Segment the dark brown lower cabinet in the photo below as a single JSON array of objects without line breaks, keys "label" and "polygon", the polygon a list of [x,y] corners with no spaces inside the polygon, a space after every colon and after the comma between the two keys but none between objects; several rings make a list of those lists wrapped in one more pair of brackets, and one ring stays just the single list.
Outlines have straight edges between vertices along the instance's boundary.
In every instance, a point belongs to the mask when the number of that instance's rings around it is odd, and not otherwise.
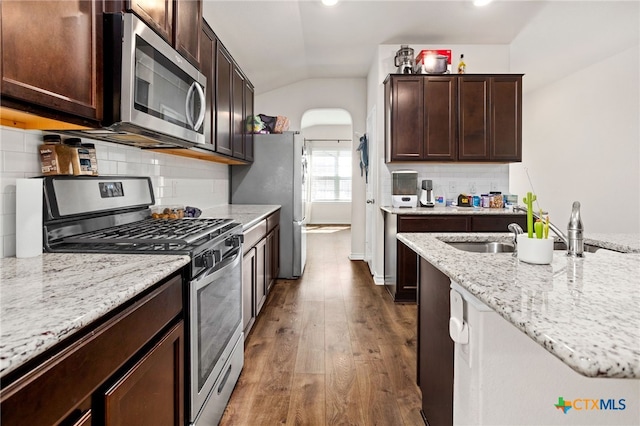
[{"label": "dark brown lower cabinet", "polygon": [[425,260],[420,257],[420,273],[418,309],[418,346],[417,353],[418,363],[417,370],[418,384],[422,393],[422,408],[421,413],[426,423],[430,426],[453,425],[453,391],[454,369],[454,344],[449,335],[450,279]]},{"label": "dark brown lower cabinet", "polygon": [[[398,215],[385,213],[385,286],[396,302],[416,302],[416,292],[418,281],[418,257],[415,252],[396,239],[395,235],[399,233],[428,232],[508,232],[507,226],[513,222],[517,223],[526,231],[526,219],[525,215],[499,214],[414,215]],[[395,250],[395,277],[387,273],[387,269],[394,268],[388,262],[393,262],[393,255],[388,254],[390,250]]]},{"label": "dark brown lower cabinet", "polygon": [[183,304],[183,286],[181,274],[175,274],[147,292],[69,338],[70,343],[63,342],[3,378],[0,400],[3,426],[21,425],[86,425],[91,424],[124,425],[140,424],[143,418],[145,424],[183,425],[184,421]]},{"label": "dark brown lower cabinet", "polygon": [[242,282],[243,312],[243,331],[248,334],[255,320],[254,286],[256,279],[256,251],[253,247],[246,251],[243,257]]},{"label": "dark brown lower cabinet", "polygon": [[267,228],[269,243],[269,259],[268,267],[270,271],[270,280],[268,284],[269,290],[279,275],[280,265],[280,219],[281,217],[280,210],[278,210],[271,214],[267,219]]},{"label": "dark brown lower cabinet", "polygon": [[267,283],[266,279],[267,277],[266,273],[267,257],[268,254],[266,237],[264,238],[256,244],[256,273],[255,292],[256,318],[266,300],[267,292]]},{"label": "dark brown lower cabinet", "polygon": [[279,272],[280,228],[279,222],[280,218],[280,211],[278,210],[250,228],[244,231],[243,258],[243,326],[246,338],[262,308],[269,292],[275,282]]},{"label": "dark brown lower cabinet", "polygon": [[184,390],[183,366],[184,336],[183,324],[179,323],[172,328],[162,339],[112,386],[103,394],[104,410],[104,425],[109,426],[126,426],[140,423],[143,418],[145,424],[175,426],[180,426],[184,424],[183,394]]}]

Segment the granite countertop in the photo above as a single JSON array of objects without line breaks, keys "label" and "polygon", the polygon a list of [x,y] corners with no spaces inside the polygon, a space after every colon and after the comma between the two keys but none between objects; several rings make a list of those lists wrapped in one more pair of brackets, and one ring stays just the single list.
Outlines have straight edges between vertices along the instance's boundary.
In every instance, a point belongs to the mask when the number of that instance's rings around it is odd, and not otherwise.
[{"label": "granite countertop", "polygon": [[259,205],[237,204],[229,204],[226,205],[211,207],[203,209],[201,217],[209,218],[230,218],[242,224],[244,230],[248,229],[282,207],[279,205]]},{"label": "granite countertop", "polygon": [[[0,259],[1,274],[0,289],[0,378],[23,363],[42,353],[73,333],[134,297],[188,263],[190,258],[184,255],[82,254],[45,253],[41,256],[27,259],[7,258]],[[245,230],[279,209],[280,205],[224,205],[203,209],[201,217],[210,218],[230,218],[242,224]]]},{"label": "granite countertop", "polygon": [[474,215],[478,214],[483,215],[520,215],[524,216],[525,212],[517,212],[504,208],[489,208],[467,207],[458,207],[454,206],[448,207],[437,207],[429,208],[425,207],[403,208],[387,206],[381,206],[380,209],[388,213],[399,215]]},{"label": "granite countertop", "polygon": [[45,253],[40,256],[26,259],[10,258],[0,259],[1,272],[0,291],[0,377],[45,351],[83,327],[114,309],[181,268],[189,262],[189,257],[182,255],[132,255]]},{"label": "granite countertop", "polygon": [[570,367],[584,376],[593,377],[640,378],[640,234],[585,234],[585,243],[615,250],[625,249],[628,253],[621,253],[605,250],[585,254],[583,258],[567,257],[564,251],[555,251],[551,265],[532,265],[520,261],[509,253],[475,253],[459,250],[445,243],[457,241],[512,241],[512,235],[507,233],[488,234],[468,233],[399,233],[397,238],[496,312]]}]

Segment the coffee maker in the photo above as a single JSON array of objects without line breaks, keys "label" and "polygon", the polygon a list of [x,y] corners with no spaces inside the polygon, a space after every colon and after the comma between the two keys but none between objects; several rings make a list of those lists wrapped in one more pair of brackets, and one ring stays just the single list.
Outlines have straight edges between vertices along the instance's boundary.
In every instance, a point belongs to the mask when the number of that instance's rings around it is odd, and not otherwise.
[{"label": "coffee maker", "polygon": [[432,180],[422,180],[419,200],[421,207],[435,207],[435,201],[433,191],[433,187]]},{"label": "coffee maker", "polygon": [[398,74],[412,74],[414,65],[414,50],[407,45],[401,45],[401,48],[398,50],[394,59],[394,64],[398,69]]}]

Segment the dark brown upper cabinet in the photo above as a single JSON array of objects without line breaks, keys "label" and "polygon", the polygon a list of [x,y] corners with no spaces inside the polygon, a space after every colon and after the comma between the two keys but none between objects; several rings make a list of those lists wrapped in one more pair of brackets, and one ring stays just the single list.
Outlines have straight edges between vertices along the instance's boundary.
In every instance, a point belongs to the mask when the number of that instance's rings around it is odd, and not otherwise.
[{"label": "dark brown upper cabinet", "polygon": [[200,60],[200,37],[202,18],[202,0],[125,0],[125,8],[139,16],[148,26],[152,28],[189,61],[195,66],[199,68]]},{"label": "dark brown upper cabinet", "polygon": [[191,62],[194,66],[198,67],[200,63],[200,59],[199,55],[200,49],[199,43],[200,39],[202,20],[202,5],[201,0],[183,0],[175,2],[175,30],[174,45],[175,49]]},{"label": "dark brown upper cabinet", "polygon": [[[133,12],[138,16],[150,27],[165,39],[168,43],[172,43],[173,37],[174,9],[174,0],[125,0],[125,9]],[[116,12],[119,8],[118,5],[113,5]]]},{"label": "dark brown upper cabinet", "polygon": [[245,139],[244,142],[245,146],[244,151],[244,159],[251,163],[254,159],[253,149],[254,141],[254,135],[248,121],[254,116],[254,88],[248,80],[245,80],[244,93],[244,111],[243,115],[244,119],[244,135]]},{"label": "dark brown upper cabinet", "polygon": [[392,75],[385,80],[385,117],[386,161],[433,161],[516,162],[521,161],[522,129],[522,75],[451,75],[445,76],[423,75]]},{"label": "dark brown upper cabinet", "polygon": [[102,3],[95,1],[28,1],[4,0],[0,2],[1,52],[1,72],[0,89],[3,106],[83,126],[95,126],[102,118]]},{"label": "dark brown upper cabinet", "polygon": [[215,86],[216,93],[215,100],[216,129],[215,134],[215,149],[217,153],[233,156],[233,102],[232,91],[233,85],[232,81],[233,77],[233,62],[231,57],[222,43],[218,43],[216,59]]},{"label": "dark brown upper cabinet", "polygon": [[521,134],[521,109],[522,99],[521,76],[498,76],[492,77],[480,76],[476,77],[470,76],[459,79],[459,160],[487,160],[499,162],[518,161],[522,160],[521,147],[522,143]]},{"label": "dark brown upper cabinet", "polygon": [[253,134],[247,132],[247,118],[253,115],[254,95],[253,87],[222,43],[207,23],[203,20],[200,49],[201,65],[201,71],[206,77],[208,82],[207,95],[207,108],[205,118],[205,139],[215,153],[221,155],[221,161],[227,160],[228,164],[244,164],[253,161]]},{"label": "dark brown upper cabinet", "polygon": [[244,136],[245,132],[244,107],[244,96],[245,78],[241,71],[234,66],[232,82],[232,96],[233,100],[232,105],[233,134],[232,139],[233,141],[232,156],[239,158],[244,159],[245,155],[245,140]]},{"label": "dark brown upper cabinet", "polygon": [[490,124],[491,128],[490,159],[497,161],[509,161],[518,162],[522,161],[522,75],[516,76],[496,76],[491,78],[491,95]]},{"label": "dark brown upper cabinet", "polygon": [[200,70],[207,80],[206,93],[205,91],[206,104],[204,124],[204,129],[205,143],[215,148],[215,107],[214,103],[216,90],[215,89],[215,76],[217,49],[217,39],[213,31],[207,23],[203,22],[202,27],[200,45],[200,57],[201,63]]}]

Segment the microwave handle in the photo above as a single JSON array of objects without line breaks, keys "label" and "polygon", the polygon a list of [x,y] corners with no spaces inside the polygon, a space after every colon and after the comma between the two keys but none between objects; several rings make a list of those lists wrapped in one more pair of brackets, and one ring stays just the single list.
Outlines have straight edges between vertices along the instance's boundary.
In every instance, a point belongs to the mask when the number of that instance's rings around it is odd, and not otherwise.
[{"label": "microwave handle", "polygon": [[[189,89],[187,93],[185,109],[186,109],[186,118],[188,123],[194,131],[198,131],[202,125],[204,120],[206,105],[205,106],[206,101],[204,92],[200,86],[197,82],[193,82]],[[193,118],[190,113],[189,105],[191,100],[195,93],[200,97],[200,103],[201,107],[196,120],[194,124]]]}]

